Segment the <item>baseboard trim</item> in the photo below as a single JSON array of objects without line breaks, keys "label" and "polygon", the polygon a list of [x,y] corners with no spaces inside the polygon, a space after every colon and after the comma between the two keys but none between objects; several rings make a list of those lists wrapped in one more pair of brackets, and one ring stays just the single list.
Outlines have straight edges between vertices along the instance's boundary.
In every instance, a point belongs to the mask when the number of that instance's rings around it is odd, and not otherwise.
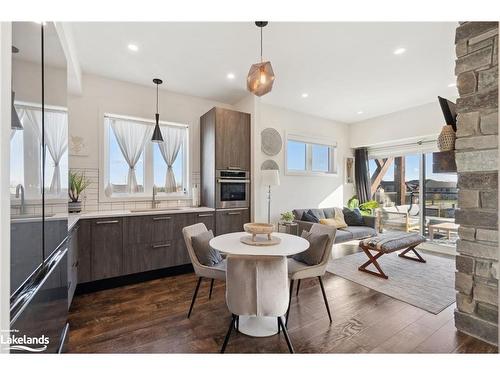
[{"label": "baseboard trim", "polygon": [[79,295],[96,292],[102,290],[110,289],[127,285],[135,284],[160,278],[164,277],[180,275],[193,272],[193,268],[191,264],[187,264],[178,266],[134,274],[116,277],[108,279],[100,280],[79,284],[76,286],[75,295]]}]

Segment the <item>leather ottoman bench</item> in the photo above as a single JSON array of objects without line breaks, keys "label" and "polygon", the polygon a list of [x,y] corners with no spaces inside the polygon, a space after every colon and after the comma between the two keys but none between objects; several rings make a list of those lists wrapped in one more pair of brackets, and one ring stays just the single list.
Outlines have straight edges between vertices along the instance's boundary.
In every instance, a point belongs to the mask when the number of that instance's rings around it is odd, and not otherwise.
[{"label": "leather ottoman bench", "polygon": [[[403,258],[412,260],[423,263],[426,262],[416,250],[415,247],[426,241],[424,236],[414,233],[399,232],[395,233],[388,233],[365,239],[360,241],[359,245],[368,257],[370,259],[359,267],[358,270],[383,278],[388,279],[388,277],[382,270],[379,263],[377,261],[382,255],[401,250],[405,250],[398,255]],[[371,264],[373,264],[378,271],[378,273],[365,268]],[[411,256],[405,255],[410,251],[414,253],[415,256]],[[371,254],[375,251],[375,255]]]}]

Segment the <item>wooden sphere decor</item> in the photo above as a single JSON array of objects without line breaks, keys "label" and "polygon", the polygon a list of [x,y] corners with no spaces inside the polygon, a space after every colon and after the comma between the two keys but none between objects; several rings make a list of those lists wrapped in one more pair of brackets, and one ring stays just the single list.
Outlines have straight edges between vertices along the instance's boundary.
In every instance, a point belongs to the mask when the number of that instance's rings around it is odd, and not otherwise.
[{"label": "wooden sphere decor", "polygon": [[441,151],[450,151],[455,149],[455,145],[456,135],[451,125],[444,125],[441,132],[438,137],[437,142],[438,149]]}]

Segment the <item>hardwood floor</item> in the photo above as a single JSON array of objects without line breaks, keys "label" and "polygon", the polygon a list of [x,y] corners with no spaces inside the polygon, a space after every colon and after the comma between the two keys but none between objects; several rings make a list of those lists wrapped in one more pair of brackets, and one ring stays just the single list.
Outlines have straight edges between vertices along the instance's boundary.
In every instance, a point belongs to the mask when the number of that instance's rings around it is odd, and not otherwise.
[{"label": "hardwood floor", "polygon": [[[212,300],[208,299],[210,281],[206,280],[202,283],[190,320],[186,318],[196,281],[194,273],[164,278],[75,297],[70,313],[69,351],[85,353],[218,353],[231,318],[225,304],[224,283],[216,280]],[[435,315],[339,277],[327,273],[323,280],[332,311],[333,323],[330,325],[317,280],[304,280],[298,297],[293,296],[290,313],[289,333],[297,353],[497,353],[497,348],[455,331],[453,319],[453,305]],[[248,337],[240,333],[233,333],[227,347],[227,353],[288,353],[283,334],[265,338]]]}]

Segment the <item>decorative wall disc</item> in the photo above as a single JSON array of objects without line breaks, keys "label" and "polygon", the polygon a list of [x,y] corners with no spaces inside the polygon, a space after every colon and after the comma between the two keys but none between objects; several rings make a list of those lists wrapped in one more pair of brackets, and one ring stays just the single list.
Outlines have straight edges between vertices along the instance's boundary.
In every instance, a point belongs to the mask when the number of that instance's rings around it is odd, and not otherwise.
[{"label": "decorative wall disc", "polygon": [[267,128],[261,131],[261,149],[264,154],[271,156],[275,156],[281,151],[282,147],[282,139],[279,132],[273,128]]},{"label": "decorative wall disc", "polygon": [[274,160],[268,159],[263,162],[261,166],[261,170],[279,170],[279,166]]}]

